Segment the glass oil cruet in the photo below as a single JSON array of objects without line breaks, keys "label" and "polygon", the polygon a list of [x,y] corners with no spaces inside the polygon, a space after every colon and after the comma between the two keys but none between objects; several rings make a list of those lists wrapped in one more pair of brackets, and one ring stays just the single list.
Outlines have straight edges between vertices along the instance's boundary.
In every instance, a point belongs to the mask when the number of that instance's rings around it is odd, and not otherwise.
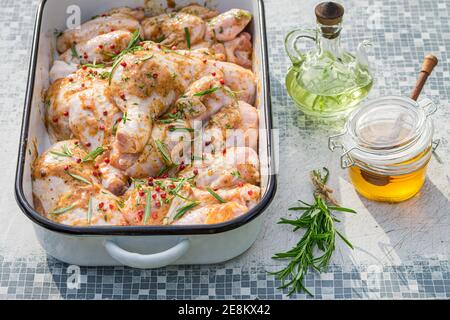
[{"label": "glass oil cruet", "polygon": [[[355,56],[341,48],[340,39],[344,9],[342,5],[332,2],[324,2],[316,5],[315,12],[318,26],[314,29],[300,29],[292,31],[286,36],[285,43],[286,50],[293,64],[286,77],[286,87],[290,96],[305,114],[327,118],[338,118],[346,115],[353,109],[368,95],[373,83],[373,79],[369,69],[366,54],[366,47],[370,45],[366,40],[359,45]],[[301,52],[298,47],[299,40],[308,39],[315,42],[315,49],[305,53]]]}]

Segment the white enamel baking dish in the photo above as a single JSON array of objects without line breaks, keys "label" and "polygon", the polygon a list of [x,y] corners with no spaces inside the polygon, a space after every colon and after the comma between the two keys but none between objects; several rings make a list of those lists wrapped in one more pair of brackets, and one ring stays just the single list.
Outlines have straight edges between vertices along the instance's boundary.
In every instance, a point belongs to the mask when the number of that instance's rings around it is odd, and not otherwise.
[{"label": "white enamel baking dish", "polygon": [[[259,204],[245,215],[225,223],[212,225],[174,226],[74,227],[54,223],[38,214],[34,209],[32,203],[32,184],[30,170],[36,148],[40,155],[50,145],[42,117],[43,104],[41,100],[41,92],[48,87],[49,75],[55,41],[55,30],[65,30],[67,17],[79,6],[82,22],[112,7],[127,6],[133,7],[145,6],[153,11],[164,10],[167,5],[165,0],[136,1],[132,0],[43,0],[37,14],[22,127],[21,139],[18,160],[15,189],[16,199],[21,209],[33,222],[37,237],[48,254],[64,262],[84,266],[98,266],[123,265],[140,268],[155,268],[173,264],[202,264],[222,262],[237,256],[247,250],[256,239],[262,225],[262,213],[273,197],[276,187],[271,130],[272,128],[263,1],[259,0],[229,0],[207,2],[208,6],[223,12],[232,8],[241,8],[250,11],[254,17],[248,31],[252,33],[254,45],[254,70],[259,80],[257,106],[260,110],[260,131],[259,151],[261,163],[262,189],[262,198]],[[191,0],[175,2],[179,6],[195,2]]]}]

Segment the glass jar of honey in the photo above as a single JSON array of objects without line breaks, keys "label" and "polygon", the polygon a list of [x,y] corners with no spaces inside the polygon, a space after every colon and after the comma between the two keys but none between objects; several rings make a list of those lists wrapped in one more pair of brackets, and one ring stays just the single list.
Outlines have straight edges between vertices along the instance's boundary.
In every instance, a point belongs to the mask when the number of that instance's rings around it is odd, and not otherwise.
[{"label": "glass jar of honey", "polygon": [[424,99],[418,102],[408,98],[392,96],[373,100],[365,104],[351,114],[346,123],[344,132],[329,138],[329,150],[342,149],[341,162],[342,168],[348,168],[351,181],[358,193],[371,200],[387,202],[401,202],[414,196],[421,188],[425,180],[427,166],[432,154],[438,143],[433,140],[433,125],[430,115],[436,111],[436,106],[430,99]]}]

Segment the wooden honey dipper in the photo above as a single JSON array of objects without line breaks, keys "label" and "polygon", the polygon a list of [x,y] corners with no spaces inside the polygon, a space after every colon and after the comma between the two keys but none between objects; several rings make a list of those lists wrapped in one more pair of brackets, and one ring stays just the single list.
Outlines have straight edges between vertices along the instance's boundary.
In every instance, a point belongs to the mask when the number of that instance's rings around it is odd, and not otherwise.
[{"label": "wooden honey dipper", "polygon": [[438,63],[438,61],[437,57],[431,54],[428,54],[424,59],[421,70],[418,77],[415,87],[414,87],[410,97],[411,99],[416,101],[422,90],[429,76],[432,72],[434,68]]}]

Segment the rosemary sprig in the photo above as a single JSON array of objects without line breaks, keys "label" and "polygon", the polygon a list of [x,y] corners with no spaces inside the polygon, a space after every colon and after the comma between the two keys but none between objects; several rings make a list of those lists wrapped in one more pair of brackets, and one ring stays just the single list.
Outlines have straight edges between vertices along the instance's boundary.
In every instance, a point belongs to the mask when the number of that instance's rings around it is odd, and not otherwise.
[{"label": "rosemary sprig", "polygon": [[85,66],[91,68],[104,68],[105,66],[105,64],[93,64],[87,63],[89,64],[84,64],[79,67]]},{"label": "rosemary sprig", "polygon": [[163,162],[168,166],[172,165],[172,161],[169,153],[167,149],[167,148],[163,142],[159,140],[155,140],[155,143],[160,154],[161,154]]},{"label": "rosemary sprig", "polygon": [[174,220],[176,220],[180,218],[187,212],[196,206],[201,202],[197,201],[194,201],[187,205],[182,207],[183,208],[178,209],[176,215],[174,216]]},{"label": "rosemary sprig", "polygon": [[204,90],[194,94],[192,95],[197,97],[199,96],[202,96],[216,92],[220,87],[216,87],[218,86],[214,87],[213,87],[209,89]]},{"label": "rosemary sprig", "polygon": [[[288,251],[275,254],[273,259],[290,259],[289,264],[283,269],[270,273],[283,282],[280,288],[290,288],[288,295],[303,291],[312,296],[311,292],[303,284],[304,277],[310,268],[314,269],[321,272],[328,266],[332,255],[335,249],[335,245],[336,233],[352,250],[354,246],[339,232],[335,229],[334,222],[340,222],[333,215],[332,211],[357,213],[353,210],[335,205],[331,206],[326,203],[330,203],[329,194],[333,191],[326,185],[329,175],[328,169],[324,168],[325,176],[318,170],[313,171],[311,175],[313,183],[316,187],[316,191],[314,197],[315,202],[311,204],[299,200],[303,206],[293,207],[288,210],[304,211],[300,217],[294,220],[282,218],[278,223],[281,224],[287,224],[293,226],[295,231],[299,229],[306,229],[304,235],[294,247]],[[315,255],[317,249],[323,253],[319,256]],[[323,193],[324,189],[329,192]]]},{"label": "rosemary sprig", "polygon": [[72,58],[79,58],[79,55],[76,48],[76,44],[74,42],[71,47],[71,52]]},{"label": "rosemary sprig", "polygon": [[106,150],[101,146],[93,150],[88,153],[82,160],[82,162],[87,162],[96,161],[94,160]]},{"label": "rosemary sprig", "polygon": [[194,132],[194,129],[185,127],[181,127],[169,126],[168,129],[170,132],[181,131]]},{"label": "rosemary sprig", "polygon": [[73,204],[67,207],[57,209],[53,211],[49,212],[49,214],[55,215],[59,215],[67,212],[73,209],[73,208],[77,205]]},{"label": "rosemary sprig", "polygon": [[206,190],[217,200],[221,203],[225,203],[228,201],[226,201],[219,195],[215,192],[209,187],[206,187]]},{"label": "rosemary sprig", "polygon": [[92,184],[91,182],[83,177],[72,173],[68,171],[65,171],[68,175],[74,179],[87,184]]},{"label": "rosemary sprig", "polygon": [[188,49],[191,49],[191,43],[190,36],[190,32],[188,27],[185,27],[184,29],[185,37]]},{"label": "rosemary sprig", "polygon": [[123,114],[122,119],[123,124],[126,124],[127,121],[131,121],[128,117],[127,112],[126,110]]},{"label": "rosemary sprig", "polygon": [[50,153],[58,156],[67,157],[72,157],[73,155],[72,151],[64,144],[62,147],[61,151],[50,151]]},{"label": "rosemary sprig", "polygon": [[146,225],[151,212],[151,194],[150,190],[147,190],[146,193],[146,203],[144,217],[144,225]]}]

